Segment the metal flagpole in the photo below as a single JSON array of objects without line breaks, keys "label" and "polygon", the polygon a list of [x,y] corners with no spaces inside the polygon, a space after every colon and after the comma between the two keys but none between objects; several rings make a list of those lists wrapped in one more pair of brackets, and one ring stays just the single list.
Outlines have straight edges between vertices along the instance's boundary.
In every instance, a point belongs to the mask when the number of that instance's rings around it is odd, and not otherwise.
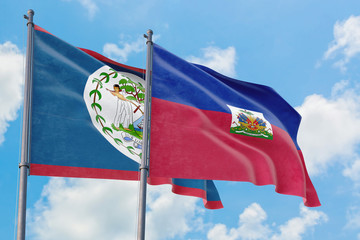
[{"label": "metal flagpole", "polygon": [[32,70],[33,62],[32,64],[33,54],[33,34],[34,26],[33,21],[34,11],[30,9],[28,12],[28,16],[24,15],[24,18],[28,19],[27,26],[28,29],[27,38],[26,67],[25,72],[24,104],[23,109],[23,118],[22,137],[21,160],[19,165],[20,171],[19,192],[18,213],[17,236],[17,240],[25,240],[26,213],[26,208],[27,186],[27,180],[29,165],[29,149],[30,127],[30,113],[32,85]]},{"label": "metal flagpole", "polygon": [[144,119],[143,144],[143,150],[141,163],[140,168],[140,181],[139,206],[138,221],[138,225],[137,240],[145,240],[145,229],[146,207],[146,196],[147,182],[148,170],[150,154],[150,124],[151,120],[150,116],[151,108],[151,83],[152,79],[151,75],[152,71],[152,56],[153,44],[152,39],[153,31],[148,29],[146,36],[144,33],[144,37],[147,38],[147,48],[146,71],[146,77],[145,75],[146,87],[144,112]]}]

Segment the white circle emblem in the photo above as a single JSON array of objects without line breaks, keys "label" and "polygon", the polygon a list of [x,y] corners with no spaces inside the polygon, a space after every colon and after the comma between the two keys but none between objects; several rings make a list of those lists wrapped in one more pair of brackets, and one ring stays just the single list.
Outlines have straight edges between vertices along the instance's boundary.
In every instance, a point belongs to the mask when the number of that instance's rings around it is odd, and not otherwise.
[{"label": "white circle emblem", "polygon": [[145,81],[141,78],[133,74],[124,72],[118,72],[107,66],[103,66],[92,74],[89,77],[85,86],[83,97],[85,102],[93,124],[100,133],[104,136],[106,140],[122,153],[135,161],[140,163],[142,155],[142,144],[144,109],[145,89]]}]

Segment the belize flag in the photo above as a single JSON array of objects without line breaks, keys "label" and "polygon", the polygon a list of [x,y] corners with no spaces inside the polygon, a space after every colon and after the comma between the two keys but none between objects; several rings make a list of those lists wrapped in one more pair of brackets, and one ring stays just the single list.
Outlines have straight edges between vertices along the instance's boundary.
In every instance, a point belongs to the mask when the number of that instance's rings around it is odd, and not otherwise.
[{"label": "belize flag", "polygon": [[[131,180],[139,180],[139,164],[142,154],[142,141],[145,85],[144,80],[145,70],[127,66],[111,60],[93,51],[77,48],[65,42],[38,26],[35,26],[34,37],[32,102],[31,107],[31,126],[30,175],[36,175]],[[172,184],[172,191],[178,194],[194,196],[203,198],[205,206],[210,209],[223,208],[214,183],[210,180],[175,179],[170,177],[153,177],[148,180],[149,185]]]},{"label": "belize flag", "polygon": [[303,197],[305,205],[311,207],[320,206],[319,199],[307,172],[302,153],[297,143],[297,133],[301,117],[289,104],[270,87],[237,80],[224,76],[206,67],[186,62],[157,45],[154,45],[153,64],[152,109],[150,159],[150,177],[166,177],[219,180],[242,181],[252,182],[256,185],[275,184],[275,191],[279,193],[299,196]]}]

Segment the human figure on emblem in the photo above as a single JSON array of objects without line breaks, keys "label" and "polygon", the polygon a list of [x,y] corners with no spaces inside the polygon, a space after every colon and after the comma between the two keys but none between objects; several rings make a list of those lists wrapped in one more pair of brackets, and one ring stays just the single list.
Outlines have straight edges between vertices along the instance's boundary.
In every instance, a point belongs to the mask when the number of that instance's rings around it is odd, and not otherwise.
[{"label": "human figure on emblem", "polygon": [[113,87],[114,90],[105,89],[108,90],[113,96],[117,97],[117,107],[115,116],[114,121],[115,128],[118,130],[120,129],[120,124],[122,125],[124,129],[130,131],[129,127],[131,123],[132,125],[133,123],[133,114],[131,105],[131,101],[125,98],[125,96],[121,93],[119,84],[114,84]]}]

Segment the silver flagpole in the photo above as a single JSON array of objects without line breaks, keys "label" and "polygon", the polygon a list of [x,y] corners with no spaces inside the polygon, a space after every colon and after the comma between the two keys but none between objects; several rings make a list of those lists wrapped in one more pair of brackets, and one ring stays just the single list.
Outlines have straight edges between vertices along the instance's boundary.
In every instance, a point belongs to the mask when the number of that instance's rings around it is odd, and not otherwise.
[{"label": "silver flagpole", "polygon": [[153,33],[152,30],[148,30],[147,33],[149,35],[144,35],[145,38],[147,38],[147,49],[146,70],[146,74],[145,78],[146,82],[146,87],[144,112],[144,121],[143,144],[143,150],[141,163],[140,168],[140,181],[139,206],[138,221],[138,225],[137,240],[145,240],[145,229],[146,207],[146,203],[147,181],[150,153],[150,125],[151,119],[150,115],[151,109],[151,100],[152,62],[152,54],[153,46],[152,37]]},{"label": "silver flagpole", "polygon": [[30,9],[28,12],[28,16],[24,15],[24,17],[28,20],[27,25],[28,30],[27,37],[26,67],[25,72],[24,104],[23,109],[23,117],[22,138],[21,161],[19,165],[20,171],[19,192],[18,213],[17,236],[17,240],[25,240],[26,216],[26,208],[27,186],[27,180],[29,165],[29,155],[30,123],[31,119],[30,116],[31,112],[30,109],[31,103],[32,81],[32,70],[33,62],[32,64],[33,54],[33,34],[34,26],[33,21],[34,11]]}]

